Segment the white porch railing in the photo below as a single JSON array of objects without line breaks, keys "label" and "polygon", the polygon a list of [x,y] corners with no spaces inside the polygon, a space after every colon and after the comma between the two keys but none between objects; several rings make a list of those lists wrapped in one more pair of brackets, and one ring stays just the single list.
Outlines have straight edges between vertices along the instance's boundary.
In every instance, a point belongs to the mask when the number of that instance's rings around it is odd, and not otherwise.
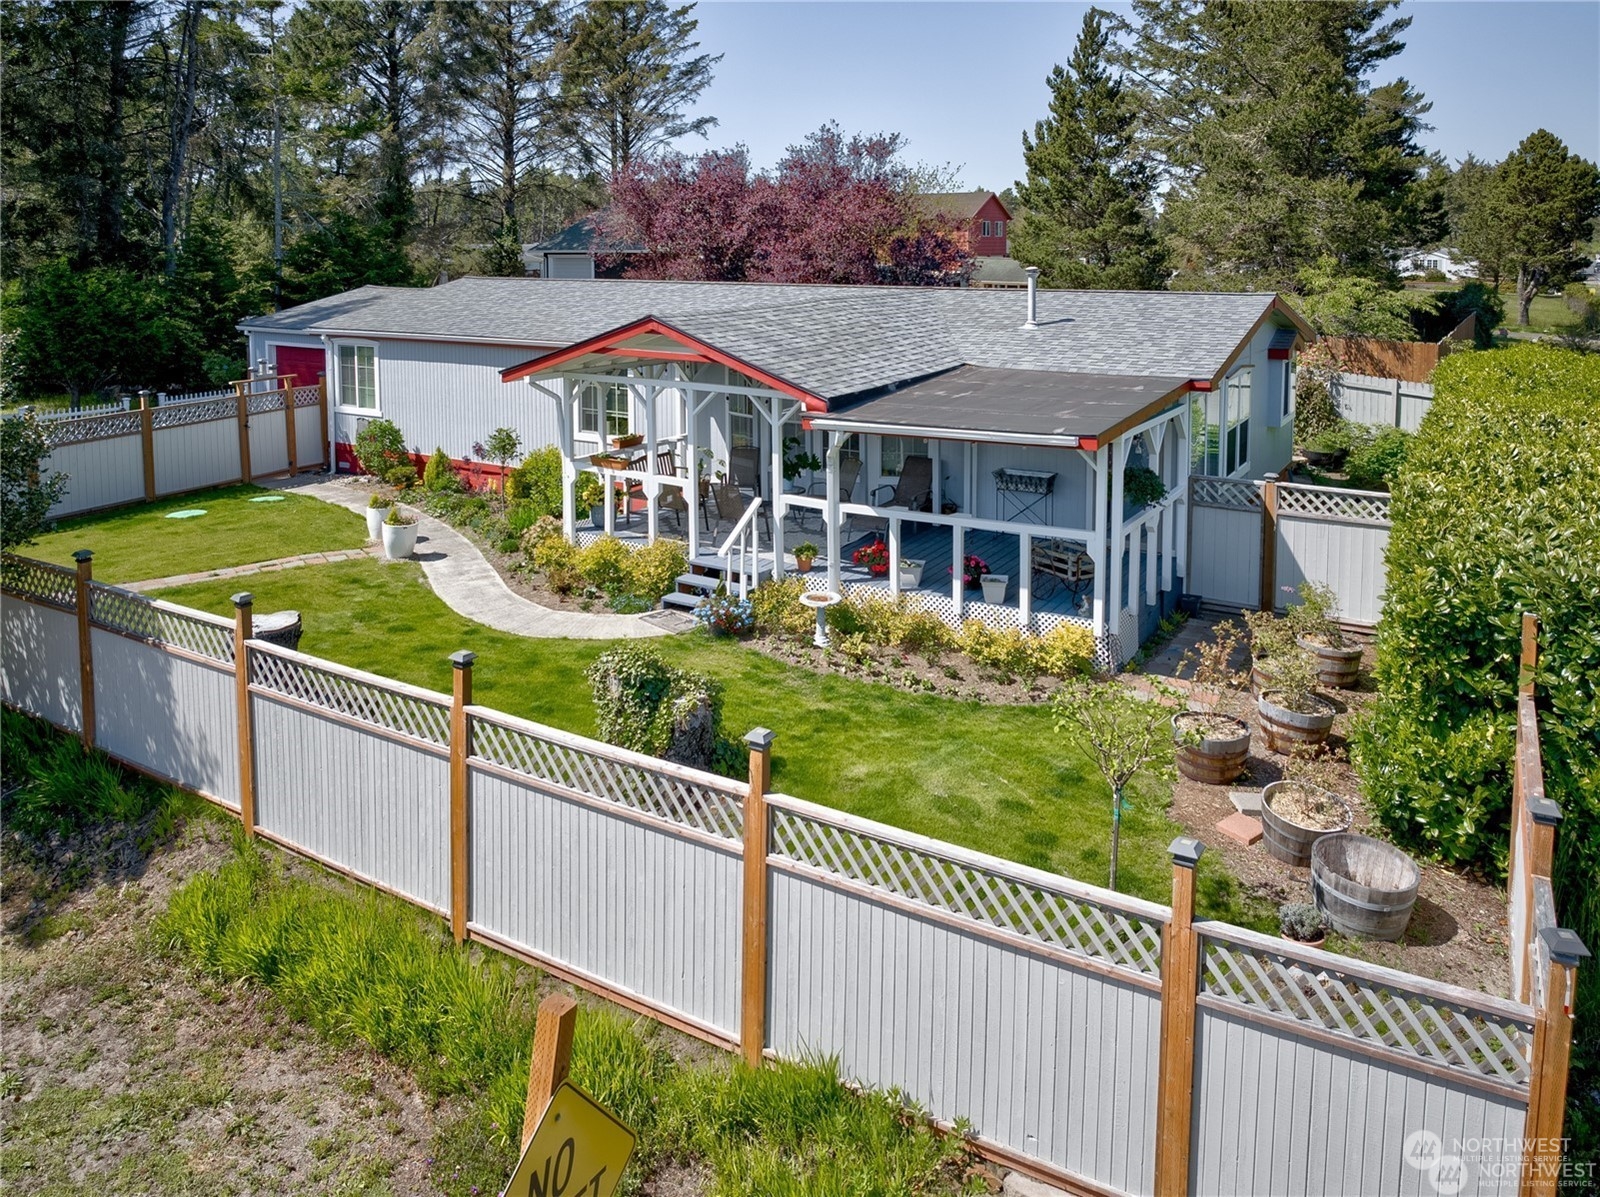
[{"label": "white porch railing", "polygon": [[[737,579],[738,594],[741,599],[747,598],[749,591],[755,583],[759,567],[757,518],[764,500],[758,495],[752,501],[729,535],[717,550],[717,554],[725,563],[725,577],[734,575]],[[781,552],[781,545],[774,544],[774,554]]]}]

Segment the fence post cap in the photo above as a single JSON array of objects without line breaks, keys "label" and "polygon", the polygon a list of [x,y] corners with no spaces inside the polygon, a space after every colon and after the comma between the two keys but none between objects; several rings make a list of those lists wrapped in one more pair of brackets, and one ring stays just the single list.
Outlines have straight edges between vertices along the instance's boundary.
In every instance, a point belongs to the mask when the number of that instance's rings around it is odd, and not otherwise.
[{"label": "fence post cap", "polygon": [[94,554],[92,550],[88,549],[80,549],[74,551],[72,555],[74,560],[79,563],[86,563],[93,559]]},{"label": "fence post cap", "polygon": [[1540,936],[1544,941],[1554,962],[1575,967],[1582,960],[1592,955],[1575,931],[1562,927],[1545,927],[1540,930]]},{"label": "fence post cap", "polygon": [[1205,845],[1197,839],[1190,837],[1178,837],[1173,840],[1168,849],[1175,865],[1194,869],[1205,850]]},{"label": "fence post cap", "polygon": [[746,734],[745,741],[752,750],[765,751],[770,748],[775,738],[775,734],[772,730],[762,727],[757,727]]},{"label": "fence post cap", "polygon": [[240,592],[230,596],[236,608],[243,608],[250,607],[253,603],[253,594],[249,592]]},{"label": "fence post cap", "polygon": [[1564,813],[1559,803],[1541,793],[1536,795],[1530,794],[1525,801],[1530,816],[1537,825],[1557,826],[1564,820]]},{"label": "fence post cap", "polygon": [[449,660],[456,669],[470,668],[475,660],[476,653],[465,650],[460,650],[450,655]]}]

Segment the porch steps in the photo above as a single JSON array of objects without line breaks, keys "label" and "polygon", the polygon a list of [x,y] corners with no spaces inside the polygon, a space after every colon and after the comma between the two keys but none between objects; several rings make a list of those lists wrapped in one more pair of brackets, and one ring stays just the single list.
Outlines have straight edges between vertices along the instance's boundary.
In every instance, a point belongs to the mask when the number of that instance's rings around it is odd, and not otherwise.
[{"label": "porch steps", "polygon": [[663,596],[660,603],[661,609],[674,609],[692,611],[704,596],[712,593],[723,583],[726,569],[726,562],[720,557],[703,555],[690,562],[690,572],[678,576],[675,580],[675,590]]}]

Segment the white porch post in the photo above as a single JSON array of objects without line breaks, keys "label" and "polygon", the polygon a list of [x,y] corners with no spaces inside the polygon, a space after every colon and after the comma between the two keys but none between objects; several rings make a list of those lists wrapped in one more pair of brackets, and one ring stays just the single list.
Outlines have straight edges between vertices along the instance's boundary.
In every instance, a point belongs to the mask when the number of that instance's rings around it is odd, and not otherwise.
[{"label": "white porch post", "polygon": [[700,491],[699,482],[698,431],[698,414],[704,399],[691,390],[684,390],[683,394],[686,414],[686,433],[685,448],[686,464],[689,480],[684,492],[688,510],[685,514],[688,521],[688,552],[691,562],[699,556]]},{"label": "white porch post", "polygon": [[1187,557],[1189,542],[1189,495],[1191,460],[1187,406],[1174,419],[1178,435],[1176,444],[1177,462],[1177,500],[1174,506],[1175,569],[1188,580]]},{"label": "white porch post", "polygon": [[891,597],[897,599],[901,592],[899,562],[901,558],[901,520],[897,517],[891,517],[888,522],[888,536],[887,547],[890,559],[889,581]]},{"label": "white porch post", "polygon": [[768,492],[771,509],[771,522],[773,549],[773,562],[772,577],[774,581],[781,580],[784,574],[783,545],[783,464],[784,450],[782,432],[785,403],[779,396],[768,396],[766,405],[772,440],[770,459],[771,476]]},{"label": "white porch post", "polygon": [[1032,535],[1028,532],[1020,532],[1019,537],[1019,559],[1018,574],[1019,618],[1023,632],[1031,631],[1032,611],[1031,576]]},{"label": "white porch post", "polygon": [[1090,508],[1094,535],[1091,545],[1091,555],[1095,565],[1092,614],[1092,632],[1098,644],[1109,632],[1106,608],[1109,565],[1107,513],[1108,505],[1106,474],[1109,458],[1108,446],[1100,446],[1095,452],[1091,470],[1091,485],[1093,501]]},{"label": "white porch post", "polygon": [[1158,506],[1144,523],[1144,539],[1147,546],[1143,559],[1145,605],[1152,605],[1156,602],[1159,565],[1160,538],[1165,510]]},{"label": "white porch post", "polygon": [[976,471],[977,447],[976,442],[964,442],[964,511],[971,516],[976,516],[976,496],[977,492]]},{"label": "white porch post", "polygon": [[930,441],[930,453],[932,470],[930,511],[936,514],[941,512],[943,500],[942,479],[942,442],[936,439]]},{"label": "white porch post", "polygon": [[616,518],[616,499],[614,487],[614,474],[607,468],[601,472],[604,498],[604,509],[603,532],[609,536],[615,534]]},{"label": "white porch post", "polygon": [[659,484],[654,477],[658,472],[656,448],[657,444],[657,403],[661,393],[659,388],[644,388],[645,395],[644,408],[645,417],[646,473],[651,476],[644,483],[646,499],[646,522],[647,542],[653,544],[657,538],[659,505]]},{"label": "white porch post", "polygon": [[964,526],[956,523],[952,528],[952,600],[955,618],[959,621],[963,618],[965,597],[964,590]]},{"label": "white porch post", "polygon": [[560,382],[560,394],[556,399],[558,429],[561,457],[563,537],[570,543],[576,543],[576,504],[574,487],[578,471],[575,462],[573,392],[572,380],[563,378]]},{"label": "white porch post", "polygon": [[1124,435],[1114,440],[1111,449],[1111,485],[1110,506],[1111,552],[1109,590],[1113,607],[1109,623],[1110,631],[1117,636],[1120,650],[1123,632],[1122,619],[1125,573],[1124,476],[1128,444]]},{"label": "white porch post", "polygon": [[835,594],[842,594],[841,572],[842,532],[841,525],[839,468],[844,438],[849,434],[830,429],[826,434],[827,447],[825,454],[825,494],[826,508],[825,517],[826,551],[828,563],[828,590]]}]

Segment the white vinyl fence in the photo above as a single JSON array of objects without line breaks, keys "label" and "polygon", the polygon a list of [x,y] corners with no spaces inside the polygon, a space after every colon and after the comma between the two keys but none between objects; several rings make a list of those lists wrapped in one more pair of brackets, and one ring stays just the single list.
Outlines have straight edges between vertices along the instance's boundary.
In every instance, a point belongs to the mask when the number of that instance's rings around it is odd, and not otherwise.
[{"label": "white vinyl fence", "polygon": [[1339,414],[1345,419],[1359,424],[1396,427],[1408,432],[1416,432],[1434,397],[1434,387],[1430,384],[1351,373],[1344,373],[1337,376],[1331,388],[1333,398]]},{"label": "white vinyl fence", "polygon": [[[986,1153],[1037,1175],[1108,1194],[1426,1193],[1426,1176],[1404,1160],[1406,1136],[1428,1130],[1446,1141],[1522,1134],[1538,1040],[1533,1008],[1232,927],[892,828],[736,781],[670,764],[470,704],[470,658],[457,662],[455,694],[434,693],[244,637],[245,626],[96,584],[72,571],[8,556],[0,563],[3,700],[73,732],[82,726],[81,679],[93,687],[89,738],[123,762],[214,798],[257,834],[448,917],[460,935],[501,949],[750,1059],[835,1057],[848,1080],[902,1093],[947,1126],[964,1119]],[[1517,1191],[1520,1156],[1504,1172],[1474,1171],[1458,1190],[1469,1195]],[[1193,1019],[1192,1038],[1168,1029],[1168,1007]],[[756,776],[766,777],[766,747],[755,748]]]}]

